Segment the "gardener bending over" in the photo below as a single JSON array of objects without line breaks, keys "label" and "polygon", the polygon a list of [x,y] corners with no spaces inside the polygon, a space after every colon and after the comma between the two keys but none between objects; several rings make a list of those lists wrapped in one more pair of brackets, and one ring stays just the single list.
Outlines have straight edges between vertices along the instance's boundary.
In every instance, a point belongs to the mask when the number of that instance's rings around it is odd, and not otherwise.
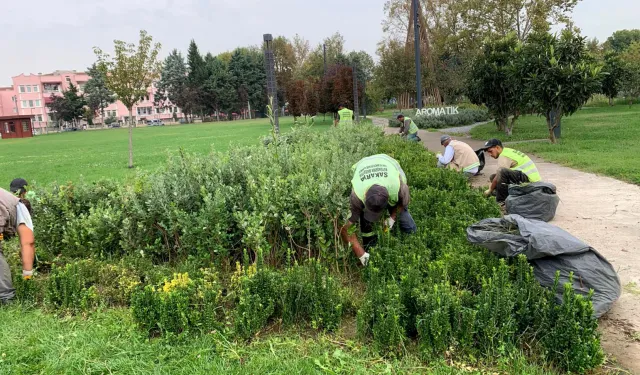
[{"label": "gardener bending over", "polygon": [[437,167],[447,167],[464,173],[465,177],[469,178],[476,175],[478,172],[480,164],[479,158],[473,149],[467,144],[458,140],[454,140],[448,135],[444,135],[440,137],[441,143],[445,148],[444,155],[440,154],[437,155],[438,160]]},{"label": "gardener bending over", "polygon": [[407,140],[417,142],[421,140],[418,136],[418,128],[411,118],[405,117],[401,114],[397,116],[397,120],[401,123],[400,133],[404,138],[405,136]]},{"label": "gardener bending over", "polygon": [[33,265],[35,254],[33,227],[30,211],[22,197],[26,192],[26,180],[21,187],[15,179],[11,186],[12,194],[0,187],[0,302],[5,303],[14,297],[16,291],[13,287],[10,269],[2,251],[3,242],[13,237],[17,234],[19,236],[21,248],[21,257],[23,269],[22,274],[24,279],[30,279],[33,274]]},{"label": "gardener bending over", "polygon": [[497,139],[491,139],[485,143],[484,149],[490,156],[498,161],[498,168],[496,174],[490,177],[491,185],[489,189],[484,192],[485,196],[491,196],[495,190],[496,196],[496,200],[501,203],[505,201],[508,195],[508,189],[509,185],[514,184],[531,183],[540,181],[541,177],[535,164],[528,156],[521,152],[510,148],[503,148],[501,141]]},{"label": "gardener bending over", "polygon": [[[416,225],[407,208],[410,200],[409,190],[405,174],[396,160],[384,154],[378,154],[362,159],[353,166],[354,174],[352,181],[352,191],[350,197],[351,216],[346,224],[341,229],[341,237],[345,243],[350,243],[354,253],[365,267],[368,263],[369,255],[368,250],[377,243],[377,236],[373,229],[374,223],[380,220],[386,208],[391,216],[384,221],[385,230],[390,230],[397,219],[401,231],[405,233],[414,233],[417,229]],[[350,234],[349,229],[360,221],[360,228],[364,246],[361,246],[355,233]]]}]

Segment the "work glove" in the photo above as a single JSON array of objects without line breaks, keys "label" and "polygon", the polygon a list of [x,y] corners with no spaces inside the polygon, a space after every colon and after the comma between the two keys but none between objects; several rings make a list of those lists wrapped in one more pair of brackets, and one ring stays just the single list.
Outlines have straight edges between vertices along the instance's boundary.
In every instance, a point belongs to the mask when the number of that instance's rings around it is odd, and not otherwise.
[{"label": "work glove", "polygon": [[365,252],[359,259],[362,265],[366,267],[368,263],[370,256],[370,254]]},{"label": "work glove", "polygon": [[24,280],[28,280],[32,278],[34,273],[34,271],[33,270],[29,271],[24,270],[23,269],[22,274]]},{"label": "work glove", "polygon": [[438,158],[442,157],[442,154],[441,153],[437,153],[436,156]]},{"label": "work glove", "polygon": [[493,192],[489,189],[487,189],[484,193],[483,195],[486,197],[489,197],[492,193]]},{"label": "work glove", "polygon": [[391,230],[395,222],[395,220],[393,218],[389,217],[389,218],[385,220],[385,229],[387,230]]}]

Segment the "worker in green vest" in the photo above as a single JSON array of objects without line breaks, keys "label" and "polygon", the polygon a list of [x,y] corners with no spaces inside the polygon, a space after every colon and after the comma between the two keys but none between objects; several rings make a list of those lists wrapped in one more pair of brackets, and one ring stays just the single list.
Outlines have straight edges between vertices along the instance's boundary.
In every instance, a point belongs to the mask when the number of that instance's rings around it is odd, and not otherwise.
[{"label": "worker in green vest", "polygon": [[[344,242],[351,244],[354,253],[363,266],[367,265],[369,257],[369,249],[377,243],[377,236],[373,228],[375,223],[380,221],[385,210],[389,212],[389,216],[384,222],[384,230],[392,229],[397,219],[401,231],[405,233],[414,233],[417,229],[416,225],[408,210],[408,206],[410,199],[409,189],[405,174],[397,161],[386,154],[378,154],[362,159],[352,167],[354,172],[352,180],[352,191],[350,197],[350,205],[351,215],[347,222],[341,229],[341,237]],[[359,221],[364,246],[360,245],[356,233],[350,233],[350,228]]]},{"label": "worker in green vest", "polygon": [[397,118],[401,125],[400,132],[407,140],[417,142],[421,140],[418,136],[418,128],[411,118],[407,117],[406,118],[403,114],[399,114]]},{"label": "worker in green vest", "polygon": [[353,111],[347,108],[342,104],[339,105],[338,116],[338,120],[335,124],[337,127],[337,124],[344,125],[344,126],[349,125],[353,125],[354,113]]},{"label": "worker in green vest", "polygon": [[508,185],[538,182],[542,179],[535,164],[528,156],[521,152],[510,148],[504,148],[500,140],[496,139],[491,139],[485,143],[484,149],[490,156],[498,161],[498,168],[496,174],[490,177],[491,185],[489,189],[485,192],[485,196],[489,196],[496,192],[496,200],[500,203],[504,202],[508,195]]}]

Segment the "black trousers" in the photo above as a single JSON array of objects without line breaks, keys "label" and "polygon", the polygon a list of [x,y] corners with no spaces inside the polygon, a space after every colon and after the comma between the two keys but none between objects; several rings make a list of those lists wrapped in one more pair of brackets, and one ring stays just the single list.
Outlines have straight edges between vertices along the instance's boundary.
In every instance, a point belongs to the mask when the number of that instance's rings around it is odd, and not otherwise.
[{"label": "black trousers", "polygon": [[[518,185],[524,183],[528,183],[529,179],[527,175],[520,171],[505,168],[501,168],[496,175],[498,179],[495,191],[496,193],[496,202],[504,202],[509,195],[508,191],[509,185],[513,184]],[[490,176],[490,181],[494,181],[493,180],[496,174]]]}]

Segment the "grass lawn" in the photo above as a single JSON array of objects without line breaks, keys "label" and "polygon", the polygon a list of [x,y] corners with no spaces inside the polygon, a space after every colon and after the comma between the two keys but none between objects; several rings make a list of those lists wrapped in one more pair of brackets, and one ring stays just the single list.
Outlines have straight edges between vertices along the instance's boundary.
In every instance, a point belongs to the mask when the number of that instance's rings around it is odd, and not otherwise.
[{"label": "grass lawn", "polygon": [[[183,148],[188,152],[226,151],[229,147],[236,146],[255,145],[260,137],[270,134],[270,126],[267,119],[237,121],[157,127],[147,127],[135,128],[133,132],[134,162],[136,167],[132,170],[128,169],[128,128],[59,133],[39,136],[26,139],[0,139],[0,186],[7,188],[10,181],[17,177],[23,177],[32,184],[46,185],[54,182],[61,183],[80,180],[93,181],[104,178],[124,179],[135,174],[137,170],[152,170],[162,165],[166,159],[167,153],[171,153]],[[293,122],[292,116],[280,119],[281,131],[285,132],[291,129]],[[329,117],[324,123],[321,116],[314,126],[318,130],[328,129],[332,122]]]},{"label": "grass lawn", "polygon": [[[640,143],[640,105],[629,106],[625,105],[617,105],[613,107],[591,107],[582,109],[572,116],[562,118],[562,137],[556,145],[546,142],[534,142],[516,143],[513,147],[524,152],[533,153],[547,160],[586,171],[606,175],[636,184],[640,184],[640,155],[637,148]],[[471,135],[475,138],[484,140],[497,137],[503,141],[521,141],[549,138],[545,118],[536,116],[525,116],[517,121],[512,138],[506,138],[504,133],[497,131],[493,123],[478,126],[472,130]]]},{"label": "grass lawn", "polygon": [[[249,343],[228,341],[220,335],[213,334],[176,339],[148,339],[135,326],[127,309],[116,309],[93,313],[85,319],[75,317],[61,318],[36,310],[24,309],[20,306],[0,307],[0,338],[0,373],[17,375],[26,374],[223,374],[344,374],[409,374],[424,373],[440,375],[502,373],[540,375],[553,373],[526,362],[522,356],[497,364],[495,369],[482,366],[478,369],[467,365],[450,366],[442,362],[434,362],[427,366],[413,355],[406,355],[402,359],[384,358],[377,354],[373,348],[353,337],[353,333],[342,331],[331,335],[311,332],[307,335],[299,331],[271,332],[263,338],[258,338]],[[350,321],[347,326],[353,326],[356,322]]]}]

